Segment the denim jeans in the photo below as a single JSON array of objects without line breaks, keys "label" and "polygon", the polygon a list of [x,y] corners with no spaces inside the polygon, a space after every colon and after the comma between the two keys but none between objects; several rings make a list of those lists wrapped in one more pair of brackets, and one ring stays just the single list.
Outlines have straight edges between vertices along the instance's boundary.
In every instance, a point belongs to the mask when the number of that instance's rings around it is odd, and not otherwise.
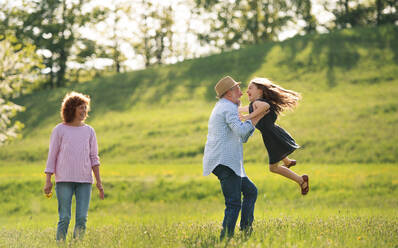
[{"label": "denim jeans", "polygon": [[69,224],[71,217],[71,209],[72,197],[75,193],[76,205],[76,220],[73,237],[75,238],[82,237],[84,234],[86,227],[87,216],[91,195],[92,183],[62,182],[58,182],[56,185],[56,194],[58,201],[58,206],[59,220],[57,229],[56,240],[65,240],[67,233]]},{"label": "denim jeans", "polygon": [[[212,172],[218,177],[225,200],[225,205],[226,205],[224,217],[222,225],[223,228],[219,237],[223,239],[226,234],[230,237],[233,236],[235,227],[240,210],[242,210],[241,214],[240,229],[243,231],[250,231],[254,219],[254,215],[253,217],[255,203],[257,198],[257,187],[246,177],[237,176],[233,170],[226,166],[222,165],[218,165]],[[243,203],[241,200],[241,195],[243,192]]]}]

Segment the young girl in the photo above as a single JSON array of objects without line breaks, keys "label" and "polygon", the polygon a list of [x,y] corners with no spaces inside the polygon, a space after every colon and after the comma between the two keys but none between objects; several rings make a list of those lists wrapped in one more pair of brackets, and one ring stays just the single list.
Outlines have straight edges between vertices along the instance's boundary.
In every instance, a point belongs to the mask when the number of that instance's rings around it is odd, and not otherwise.
[{"label": "young girl", "polygon": [[98,146],[94,129],[88,125],[84,123],[89,109],[90,97],[73,91],[64,97],[61,109],[61,117],[63,122],[57,125],[52,131],[46,168],[46,182],[44,188],[44,192],[47,196],[51,196],[52,192],[52,188],[51,175],[55,174],[56,187],[55,187],[58,204],[59,219],[56,237],[57,241],[66,239],[69,224],[71,217],[71,205],[73,193],[75,195],[76,201],[76,220],[73,237],[75,238],[82,237],[85,231],[86,227],[87,214],[91,197],[91,190],[93,181],[92,172],[93,170],[96,180],[100,199],[104,199],[104,190],[101,181],[99,170]]},{"label": "young girl", "polygon": [[[242,120],[251,120],[254,126],[259,129],[262,135],[264,143],[268,152],[270,168],[270,171],[284,176],[295,181],[300,185],[303,196],[309,192],[308,175],[299,176],[288,168],[292,166],[296,165],[296,161],[286,157],[299,147],[291,136],[282,128],[275,124],[278,114],[287,109],[291,109],[296,106],[300,98],[300,94],[293,91],[287,90],[273,83],[269,80],[265,78],[254,78],[250,83],[247,92],[250,103],[248,106],[238,108],[240,113],[249,112],[249,114],[244,115],[240,115]],[[279,161],[283,161],[283,166],[279,166]]]}]

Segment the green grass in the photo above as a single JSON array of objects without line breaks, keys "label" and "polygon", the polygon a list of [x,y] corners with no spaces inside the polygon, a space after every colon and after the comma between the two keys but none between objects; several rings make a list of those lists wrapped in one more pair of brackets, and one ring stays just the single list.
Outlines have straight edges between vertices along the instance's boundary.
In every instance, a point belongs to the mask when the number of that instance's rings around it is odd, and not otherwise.
[{"label": "green grass", "polygon": [[[75,90],[92,95],[92,111],[87,122],[95,128],[99,142],[100,155],[104,164],[122,163],[177,164],[200,163],[207,134],[207,120],[216,101],[213,86],[224,75],[228,74],[243,82],[243,90],[253,76],[269,77],[286,88],[302,92],[303,99],[298,108],[279,118],[279,124],[289,132],[303,148],[292,155],[301,162],[320,163],[393,163],[398,161],[398,72],[398,28],[393,26],[338,31],[330,34],[317,34],[294,38],[280,43],[268,43],[176,64],[120,74],[61,89],[43,91],[15,100],[26,107],[26,111],[18,116],[19,120],[26,124],[22,138],[0,148],[0,164],[44,163],[47,156],[49,138],[52,128],[60,121],[59,110],[62,98],[67,91]],[[266,163],[267,155],[260,136],[257,132],[245,147],[245,161],[255,163]],[[247,103],[246,95],[241,99]]]},{"label": "green grass", "polygon": [[[398,238],[395,234],[398,230],[398,182],[394,176],[398,173],[397,164],[361,164],[327,165],[300,164],[294,170],[300,174],[304,172],[310,174],[311,192],[305,197],[300,195],[299,188],[296,184],[270,172],[261,164],[246,164],[247,172],[258,188],[259,194],[256,206],[254,232],[251,238],[246,239],[238,233],[230,243],[231,247],[250,247],[265,246],[288,247],[392,247],[398,246]],[[223,215],[224,203],[218,180],[214,176],[202,177],[200,165],[122,165],[103,166],[101,170],[106,191],[106,200],[100,201],[94,188],[89,211],[86,238],[73,246],[70,236],[66,245],[77,247],[224,247],[225,243],[218,243],[218,237]],[[54,239],[57,220],[57,209],[56,196],[47,200],[41,192],[44,182],[43,165],[29,165],[16,167],[0,167],[0,187],[3,196],[0,200],[0,247],[51,247],[55,245]],[[74,220],[72,219],[69,231],[73,230]]]},{"label": "green grass", "polygon": [[[67,247],[225,247],[226,243],[217,242],[223,215],[224,204],[219,184],[215,176],[201,177],[201,163],[207,132],[207,120],[216,101],[213,86],[223,75],[230,75],[242,82],[243,90],[251,78],[257,76],[269,77],[285,87],[302,93],[303,99],[296,111],[287,113],[279,119],[279,124],[289,132],[302,147],[292,155],[299,163],[293,170],[310,175],[311,192],[303,198],[296,184],[268,171],[266,150],[257,131],[243,147],[247,173],[260,190],[256,206],[254,233],[248,240],[238,234],[228,243],[232,247],[398,247],[398,182],[396,178],[398,171],[398,28],[393,26],[335,31],[330,34],[316,34],[300,37],[277,43],[268,43],[176,64],[98,78],[90,82],[60,89],[42,91],[14,100],[27,109],[16,117],[26,125],[20,138],[0,148],[0,247],[56,247],[54,239],[57,220],[57,198],[47,199],[43,196],[44,170],[51,130],[60,120],[58,113],[61,101],[66,92],[74,89],[92,96],[92,111],[87,122],[96,129],[101,160],[101,171],[106,191],[106,201],[100,201],[94,190],[90,207],[87,233],[84,240],[75,243],[68,237]],[[245,95],[242,102],[248,103]],[[73,229],[74,219],[69,230]]]}]

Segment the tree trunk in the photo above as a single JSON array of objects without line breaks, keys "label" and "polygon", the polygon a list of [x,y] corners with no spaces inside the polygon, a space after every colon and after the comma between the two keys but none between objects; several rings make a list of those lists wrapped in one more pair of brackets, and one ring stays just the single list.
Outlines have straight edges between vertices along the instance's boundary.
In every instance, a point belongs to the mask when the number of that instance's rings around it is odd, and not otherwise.
[{"label": "tree trunk", "polygon": [[255,13],[253,19],[254,17],[254,22],[253,35],[254,43],[257,44],[260,42],[258,35],[259,29],[259,15],[258,4],[257,0],[253,1],[252,9],[256,12],[253,13]]},{"label": "tree trunk", "polygon": [[57,80],[56,78],[57,87],[61,87],[64,86],[64,80],[66,69],[67,52],[65,51],[66,47],[66,42],[64,32],[66,29],[66,15],[65,17],[66,4],[65,0],[63,0],[62,13],[62,22],[63,20],[62,26],[59,44],[59,51],[60,49],[58,63],[59,69],[57,73]]},{"label": "tree trunk", "polygon": [[65,84],[65,78],[66,66],[67,54],[65,48],[60,51],[59,66],[60,67],[58,72],[57,73],[57,87],[63,87]]},{"label": "tree trunk", "polygon": [[376,12],[377,10],[376,24],[377,26],[381,25],[381,21],[382,9],[382,0],[376,0]]},{"label": "tree trunk", "polygon": [[50,88],[55,88],[54,76],[53,65],[53,60],[51,57],[49,64],[50,71],[49,76],[48,84]]}]

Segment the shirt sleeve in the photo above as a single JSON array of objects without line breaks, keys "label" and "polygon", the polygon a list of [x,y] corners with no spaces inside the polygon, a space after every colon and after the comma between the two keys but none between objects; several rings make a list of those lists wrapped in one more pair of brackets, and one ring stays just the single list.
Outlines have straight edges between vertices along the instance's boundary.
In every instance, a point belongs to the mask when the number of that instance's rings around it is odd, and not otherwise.
[{"label": "shirt sleeve", "polygon": [[254,131],[255,129],[250,120],[243,122],[240,121],[237,111],[228,110],[227,112],[226,110],[226,122],[233,132],[241,138],[243,143],[246,143],[251,135]]},{"label": "shirt sleeve", "polygon": [[59,129],[58,128],[54,128],[51,135],[49,147],[48,157],[46,166],[45,173],[55,173],[56,164],[60,148],[61,142],[61,137],[59,133]]},{"label": "shirt sleeve", "polygon": [[92,131],[90,139],[90,154],[91,166],[93,167],[100,164],[98,153],[98,146],[96,136],[94,129],[91,129]]}]

